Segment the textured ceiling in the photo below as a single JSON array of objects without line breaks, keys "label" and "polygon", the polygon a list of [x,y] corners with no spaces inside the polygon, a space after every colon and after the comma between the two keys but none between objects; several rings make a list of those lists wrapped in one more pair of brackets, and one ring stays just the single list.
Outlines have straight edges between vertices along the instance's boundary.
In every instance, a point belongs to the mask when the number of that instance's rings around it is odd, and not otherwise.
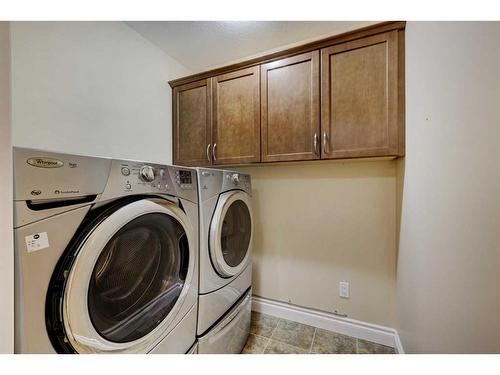
[{"label": "textured ceiling", "polygon": [[337,34],[374,23],[375,22],[349,21],[145,21],[126,23],[131,27],[189,69],[191,69],[193,73],[229,63],[285,46],[292,45],[304,41]]}]

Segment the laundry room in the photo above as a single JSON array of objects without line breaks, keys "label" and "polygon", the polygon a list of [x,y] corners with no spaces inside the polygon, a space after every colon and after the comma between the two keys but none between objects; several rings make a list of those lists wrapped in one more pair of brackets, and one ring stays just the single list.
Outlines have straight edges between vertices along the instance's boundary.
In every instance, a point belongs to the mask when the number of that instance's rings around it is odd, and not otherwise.
[{"label": "laundry room", "polygon": [[[445,366],[448,354],[493,354],[500,361],[500,237],[500,148],[500,111],[500,22],[478,15],[468,22],[459,14],[427,21],[414,21],[416,13],[366,17],[303,18],[299,15],[262,19],[234,14],[193,17],[186,15],[91,17],[6,17],[0,24],[0,172],[3,182],[0,195],[1,260],[0,265],[0,353],[11,354],[93,354],[242,354],[244,361],[283,364],[283,357],[263,354],[309,354],[298,358],[338,358],[342,354],[380,354],[388,364],[400,354],[440,354]],[[355,367],[359,356],[347,356]]]}]

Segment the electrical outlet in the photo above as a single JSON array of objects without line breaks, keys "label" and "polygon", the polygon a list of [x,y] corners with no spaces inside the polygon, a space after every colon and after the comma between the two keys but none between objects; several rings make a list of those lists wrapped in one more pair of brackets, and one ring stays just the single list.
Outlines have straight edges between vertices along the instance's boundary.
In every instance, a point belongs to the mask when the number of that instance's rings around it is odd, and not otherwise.
[{"label": "electrical outlet", "polygon": [[346,298],[347,300],[350,296],[350,291],[349,282],[346,282],[344,281],[339,283],[339,296],[342,298]]}]

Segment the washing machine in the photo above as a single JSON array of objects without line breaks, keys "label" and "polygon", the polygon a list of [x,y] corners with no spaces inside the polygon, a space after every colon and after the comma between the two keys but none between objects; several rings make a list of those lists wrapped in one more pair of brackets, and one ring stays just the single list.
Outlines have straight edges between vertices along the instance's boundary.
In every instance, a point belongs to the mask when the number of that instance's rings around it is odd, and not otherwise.
[{"label": "washing machine", "polygon": [[250,175],[231,171],[202,168],[197,168],[198,178],[200,222],[200,254],[198,316],[198,353],[240,353],[245,344],[250,326],[251,304],[252,246],[253,229],[252,214],[251,180]]},{"label": "washing machine", "polygon": [[15,316],[15,352],[20,353],[190,353],[197,351],[196,338],[198,287],[198,203],[196,170],[135,161],[71,155],[28,149],[15,148],[14,154]]}]

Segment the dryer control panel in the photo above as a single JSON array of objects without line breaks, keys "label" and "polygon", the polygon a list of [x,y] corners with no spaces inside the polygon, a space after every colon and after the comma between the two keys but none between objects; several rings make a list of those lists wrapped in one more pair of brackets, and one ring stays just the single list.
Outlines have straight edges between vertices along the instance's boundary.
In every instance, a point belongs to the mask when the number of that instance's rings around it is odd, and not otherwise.
[{"label": "dryer control panel", "polygon": [[231,171],[223,171],[223,183],[222,190],[225,191],[235,189],[240,189],[245,191],[251,195],[251,186],[250,175]]},{"label": "dryer control panel", "polygon": [[205,168],[197,168],[199,181],[199,187],[200,201],[204,201],[221,193],[232,190],[241,190],[251,195],[251,179],[250,175],[234,171],[221,170]]}]

